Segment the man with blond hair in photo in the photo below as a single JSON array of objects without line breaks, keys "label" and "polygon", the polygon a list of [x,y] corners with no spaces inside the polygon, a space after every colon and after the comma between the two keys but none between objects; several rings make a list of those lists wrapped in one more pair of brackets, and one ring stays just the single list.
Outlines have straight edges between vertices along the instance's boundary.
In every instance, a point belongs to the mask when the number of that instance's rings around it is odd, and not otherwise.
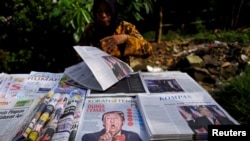
[{"label": "man with blond hair in photo", "polygon": [[122,127],[123,126],[125,122],[124,113],[120,111],[111,111],[103,114],[102,119],[103,125],[104,127],[105,128],[100,131],[92,133],[84,134],[82,138],[82,141],[142,141],[142,140],[138,134],[134,132],[130,131],[123,130]]}]

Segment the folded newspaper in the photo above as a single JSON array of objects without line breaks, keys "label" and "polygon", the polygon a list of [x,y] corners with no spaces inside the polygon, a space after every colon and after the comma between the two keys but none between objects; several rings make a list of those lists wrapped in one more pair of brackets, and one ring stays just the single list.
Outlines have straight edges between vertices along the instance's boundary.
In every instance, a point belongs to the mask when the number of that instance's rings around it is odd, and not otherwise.
[{"label": "folded newspaper", "polygon": [[204,92],[184,93],[179,93],[169,94],[171,93],[163,94],[146,95],[140,94],[137,97],[137,103],[144,121],[148,136],[149,136],[150,140],[207,140],[208,134],[208,125],[238,125],[239,123],[222,108],[208,93]]},{"label": "folded newspaper", "polygon": [[71,80],[73,80],[84,87],[88,89],[91,89],[100,91],[104,91],[109,88],[120,80],[127,76],[130,72],[133,72],[133,69],[126,63],[117,58],[106,53],[98,48],[94,47],[86,46],[74,46],[74,48],[79,55],[83,60],[83,61],[67,68],[65,68],[64,74],[68,76]]}]

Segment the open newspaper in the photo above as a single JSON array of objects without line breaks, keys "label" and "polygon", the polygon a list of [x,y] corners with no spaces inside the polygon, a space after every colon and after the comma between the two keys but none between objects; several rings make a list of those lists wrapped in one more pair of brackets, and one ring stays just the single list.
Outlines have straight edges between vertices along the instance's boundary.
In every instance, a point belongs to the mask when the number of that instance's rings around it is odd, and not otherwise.
[{"label": "open newspaper", "polygon": [[86,98],[85,105],[84,103],[83,111],[78,129],[76,136],[76,141],[97,141],[101,138],[108,138],[112,137],[113,140],[126,141],[124,140],[137,141],[147,141],[147,139],[144,124],[141,117],[140,113],[138,110],[135,99],[131,97],[103,97],[98,98]]},{"label": "open newspaper", "polygon": [[124,78],[126,76],[131,72],[133,72],[132,68],[127,64],[119,59],[108,54],[98,48],[94,47],[86,46],[74,46],[74,48],[79,55],[83,60],[83,61],[75,65],[69,67],[65,69],[64,74],[65,74],[71,79],[78,83],[86,88],[101,91],[103,91],[109,88],[120,80]]},{"label": "open newspaper", "polygon": [[21,128],[26,119],[31,113],[39,102],[40,98],[36,97],[32,98],[22,98],[18,99],[14,98],[0,98],[0,141],[10,141],[17,133]]},{"label": "open newspaper", "polygon": [[130,74],[123,79],[106,90],[105,91],[101,91],[91,90],[89,89],[87,93],[87,97],[99,97],[116,96],[135,96],[139,93],[144,93],[145,95],[148,91],[146,86],[143,82],[143,80],[141,77],[141,73],[139,72],[135,72],[131,73],[128,73]]},{"label": "open newspaper", "polygon": [[198,92],[207,92],[204,88],[199,85],[193,78],[186,73],[185,72],[175,71],[165,71],[163,72],[153,72],[155,73],[149,72],[141,72],[142,79],[143,79],[145,84],[147,87],[148,93],[154,94],[165,93],[181,93],[185,92],[189,93]]},{"label": "open newspaper", "polygon": [[[150,140],[206,140],[208,135],[208,125],[235,125],[240,124],[224,110],[210,95],[204,92],[197,92],[195,93],[189,93],[161,94],[147,95],[139,94],[137,97],[137,102],[143,119],[146,127],[148,136],[149,136]],[[204,116],[206,112],[209,116]]]}]

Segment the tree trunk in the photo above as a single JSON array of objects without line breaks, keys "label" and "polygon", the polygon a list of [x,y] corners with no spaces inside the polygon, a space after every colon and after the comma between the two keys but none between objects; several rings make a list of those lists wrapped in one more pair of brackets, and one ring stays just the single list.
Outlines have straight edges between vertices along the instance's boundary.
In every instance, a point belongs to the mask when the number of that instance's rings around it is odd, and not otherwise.
[{"label": "tree trunk", "polygon": [[157,0],[156,3],[156,9],[160,10],[157,12],[159,12],[158,15],[159,13],[158,17],[159,15],[158,20],[158,25],[156,31],[155,37],[155,41],[158,43],[160,43],[162,35],[162,30],[163,22],[162,24],[163,18],[163,11],[162,7],[163,3],[162,5],[162,0]]}]

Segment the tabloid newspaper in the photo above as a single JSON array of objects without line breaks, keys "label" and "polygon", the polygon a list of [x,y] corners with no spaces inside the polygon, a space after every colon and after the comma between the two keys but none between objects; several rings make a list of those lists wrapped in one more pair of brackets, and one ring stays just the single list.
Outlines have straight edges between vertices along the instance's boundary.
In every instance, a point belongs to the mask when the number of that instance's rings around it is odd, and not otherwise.
[{"label": "tabloid newspaper", "polygon": [[0,141],[10,141],[17,133],[21,128],[25,120],[38,104],[40,99],[40,98],[35,97],[37,98],[22,98],[18,99],[12,98],[0,98]]},{"label": "tabloid newspaper", "polygon": [[[89,98],[87,97],[84,105],[79,127],[76,136],[76,141],[98,141],[98,138],[105,138],[107,139],[111,137],[114,140],[119,138],[119,141],[131,140],[132,141],[147,141],[147,138],[143,121],[137,107],[135,99],[131,97],[111,97]],[[121,132],[119,132],[120,130],[121,128]]]},{"label": "tabloid newspaper", "polygon": [[107,89],[129,74],[127,73],[133,72],[132,68],[127,64],[119,59],[108,54],[98,48],[94,47],[86,46],[74,46],[74,48],[79,55],[83,60],[83,61],[79,63],[69,67],[65,68],[64,74],[65,74],[71,79],[78,83],[86,88],[101,91],[103,91]]},{"label": "tabloid newspaper", "polygon": [[204,88],[199,85],[193,78],[186,73],[185,72],[173,71],[165,71],[163,72],[153,72],[155,73],[149,72],[141,72],[142,79],[143,79],[145,84],[147,87],[148,93],[154,94],[165,93],[181,93],[185,92],[189,93],[196,92],[207,92]]},{"label": "tabloid newspaper", "polygon": [[[193,93],[158,94],[150,95],[138,94],[137,99],[138,106],[140,110],[150,140],[170,140],[174,139],[179,140],[206,140],[208,135],[207,129],[209,125],[218,125],[213,119],[215,119],[220,122],[220,125],[238,125],[239,123],[222,108],[208,93],[202,92],[197,92]],[[201,113],[206,113],[211,116],[206,117]]]},{"label": "tabloid newspaper", "polygon": [[91,90],[89,89],[87,93],[87,97],[100,97],[117,96],[135,96],[139,93],[144,93],[146,94],[148,90],[147,89],[146,85],[144,84],[142,79],[141,77],[141,73],[139,72],[131,72],[133,73],[129,73],[129,75],[124,78],[117,83],[112,86],[106,90],[105,91],[101,91]]}]

